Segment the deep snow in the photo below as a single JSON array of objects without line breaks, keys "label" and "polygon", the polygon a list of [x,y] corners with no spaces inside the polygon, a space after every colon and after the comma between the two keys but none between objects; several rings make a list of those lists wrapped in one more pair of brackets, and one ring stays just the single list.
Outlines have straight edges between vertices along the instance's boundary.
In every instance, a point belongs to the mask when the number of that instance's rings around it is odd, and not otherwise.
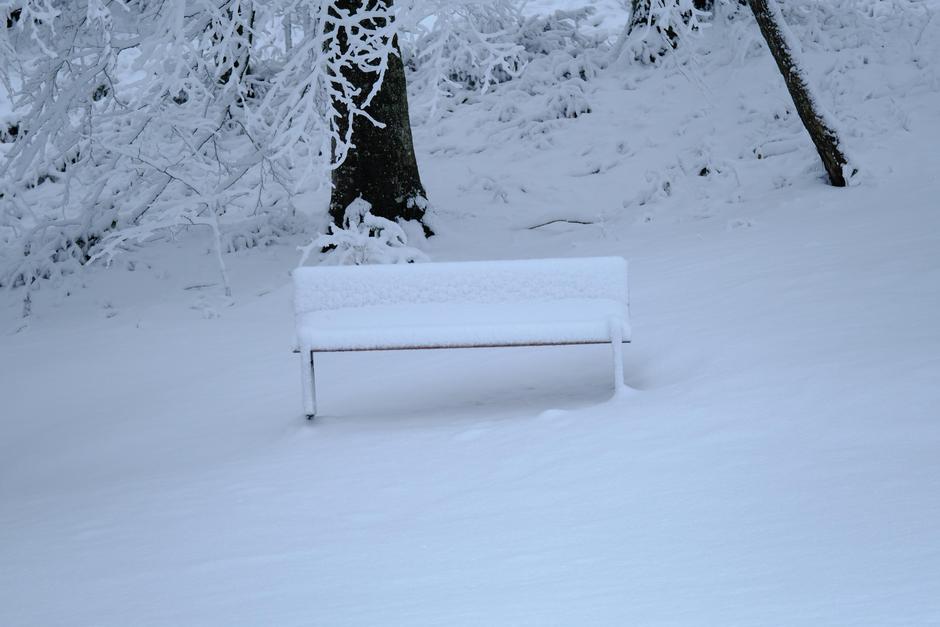
[{"label": "deep snow", "polygon": [[288,273],[297,260],[296,241],[228,257],[234,299],[225,298],[206,233],[192,232],[32,293],[32,316],[24,323],[20,291],[0,294],[0,625],[147,625],[923,625],[940,624],[940,193],[936,152],[940,141],[940,80],[936,55],[940,18],[934,17],[918,38],[900,29],[883,49],[858,33],[829,32],[838,53],[805,52],[823,97],[850,132],[846,142],[864,172],[860,186],[839,190],[826,186],[809,140],[802,133],[768,53],[742,44],[719,48],[693,69],[614,69],[588,84],[592,112],[572,120],[540,120],[537,102],[494,93],[416,129],[420,165],[438,214],[426,251],[435,260],[621,255],[630,259],[633,342],[625,352],[625,378],[633,393],[611,399],[607,347],[531,348],[327,355],[317,364],[321,417],[309,424],[302,417]]}]

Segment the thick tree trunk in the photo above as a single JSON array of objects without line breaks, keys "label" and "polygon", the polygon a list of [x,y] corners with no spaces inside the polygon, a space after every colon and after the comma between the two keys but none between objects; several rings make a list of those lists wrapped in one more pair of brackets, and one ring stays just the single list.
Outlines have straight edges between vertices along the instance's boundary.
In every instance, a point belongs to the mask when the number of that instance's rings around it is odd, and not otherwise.
[{"label": "thick tree trunk", "polygon": [[845,170],[848,161],[840,146],[840,139],[835,129],[814,97],[807,81],[805,71],[794,56],[793,48],[796,44],[787,37],[787,28],[779,8],[775,0],[747,0],[767,44],[784,79],[799,116],[815,145],[833,186],[841,187],[846,185]]},{"label": "thick tree trunk", "polygon": [[0,143],[11,143],[16,140],[20,131],[18,123],[9,124],[1,123],[0,124],[4,124],[0,128]]},{"label": "thick tree trunk", "polygon": [[631,17],[628,31],[632,32],[636,28],[646,24],[649,18],[651,7],[651,0],[631,0]]},{"label": "thick tree trunk", "polygon": [[[631,30],[636,27],[647,23],[652,7],[653,0],[631,0],[631,18],[629,28]],[[714,4],[714,0],[693,0],[693,6],[700,11],[712,11]],[[655,17],[652,22],[655,26]]]},{"label": "thick tree trunk", "polygon": [[[254,26],[256,13],[254,7],[246,8],[243,3],[239,3],[235,9],[228,7],[224,10],[229,19],[239,18],[239,22],[235,29],[235,33],[239,40],[235,47],[236,58],[231,63],[231,67],[220,76],[220,83],[228,84],[234,72],[239,81],[244,81],[246,76],[252,74],[251,63],[251,55],[254,42]],[[248,13],[249,30],[247,37],[247,42],[243,44],[242,40],[246,39],[244,24],[241,19]],[[249,88],[248,97],[254,97],[253,91]],[[222,63],[227,64],[229,59],[223,58]]]},{"label": "thick tree trunk", "polygon": [[[353,123],[352,136],[353,146],[342,163],[333,171],[330,215],[335,223],[341,224],[345,210],[359,196],[372,205],[372,214],[394,220],[399,218],[423,221],[427,204],[425,189],[420,179],[413,143],[408,107],[405,72],[397,40],[393,42],[397,54],[391,55],[381,88],[365,111],[385,126],[379,127],[363,116],[356,116]],[[347,69],[344,75],[355,85],[361,87],[363,93],[368,93],[377,77],[376,73]],[[337,9],[354,11],[377,6],[379,0],[333,0]],[[344,114],[335,119],[341,135],[346,134],[348,122]],[[333,102],[338,111],[345,114],[345,106],[340,102]],[[340,33],[340,47],[347,45]],[[391,8],[392,0],[387,0],[386,4]]]},{"label": "thick tree trunk", "polygon": [[5,18],[6,24],[6,28],[12,28],[20,20],[22,13],[22,9],[17,8],[12,10],[7,13]]}]

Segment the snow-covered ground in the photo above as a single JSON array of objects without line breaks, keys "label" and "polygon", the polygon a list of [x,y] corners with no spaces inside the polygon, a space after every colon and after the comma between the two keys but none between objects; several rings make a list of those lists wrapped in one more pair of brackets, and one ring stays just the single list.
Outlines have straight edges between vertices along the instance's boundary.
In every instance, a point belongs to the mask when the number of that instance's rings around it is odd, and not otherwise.
[{"label": "snow-covered ground", "polygon": [[694,66],[657,71],[623,64],[587,84],[591,112],[574,119],[542,119],[542,102],[497,91],[416,129],[420,165],[436,211],[437,236],[423,246],[433,260],[619,255],[630,258],[633,342],[625,352],[628,395],[611,400],[607,347],[534,348],[324,355],[318,366],[320,411],[313,424],[303,420],[288,273],[298,259],[297,241],[228,256],[234,299],[225,298],[207,234],[192,232],[32,293],[32,315],[24,322],[22,291],[3,292],[0,303],[0,626],[94,625],[940,625],[940,408],[940,65],[937,58],[940,16],[918,34],[901,29],[883,46],[863,30],[826,32],[839,51],[806,53],[821,93],[847,130],[847,145],[863,173],[860,186],[829,188],[768,54],[757,46],[716,44],[730,33],[710,32],[714,52]]}]

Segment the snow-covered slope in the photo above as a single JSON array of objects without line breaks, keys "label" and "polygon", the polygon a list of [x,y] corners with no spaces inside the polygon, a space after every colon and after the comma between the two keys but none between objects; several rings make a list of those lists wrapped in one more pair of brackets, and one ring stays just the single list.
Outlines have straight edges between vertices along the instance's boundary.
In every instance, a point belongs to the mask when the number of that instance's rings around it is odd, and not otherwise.
[{"label": "snow-covered slope", "polygon": [[416,130],[420,162],[436,211],[437,236],[424,246],[435,260],[620,255],[630,258],[633,342],[625,353],[629,396],[610,400],[608,349],[588,347],[324,355],[318,366],[321,417],[311,424],[302,419],[288,273],[298,256],[291,243],[229,256],[234,299],[224,298],[209,241],[199,232],[142,249],[116,263],[32,293],[29,321],[22,321],[22,292],[0,294],[0,625],[92,625],[924,625],[940,623],[940,215],[936,149],[940,142],[940,81],[935,54],[939,17],[919,37],[902,25],[821,31],[838,51],[806,50],[823,95],[849,131],[847,142],[863,172],[861,185],[838,191],[825,185],[811,145],[794,118],[772,60],[755,45],[717,46],[728,33],[710,32],[713,52],[692,69],[613,68],[587,85],[591,112],[573,119],[542,119],[542,101],[496,92]]}]

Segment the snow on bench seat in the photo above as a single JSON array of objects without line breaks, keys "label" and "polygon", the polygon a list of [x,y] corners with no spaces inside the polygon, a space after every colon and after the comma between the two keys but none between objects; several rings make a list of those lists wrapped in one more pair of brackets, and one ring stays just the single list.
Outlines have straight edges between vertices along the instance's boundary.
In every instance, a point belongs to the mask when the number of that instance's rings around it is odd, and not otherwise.
[{"label": "snow on bench seat", "polygon": [[564,299],[555,301],[538,301],[527,303],[432,303],[417,305],[385,305],[312,312],[301,316],[298,325],[299,344],[315,351],[332,351],[527,345],[562,343],[597,343],[610,341],[609,320],[614,319],[623,324],[624,303],[607,299]]},{"label": "snow on bench seat", "polygon": [[308,418],[316,413],[312,358],[315,352],[601,343],[630,340],[626,260],[619,257],[591,258],[522,260],[358,266],[325,266],[298,268],[293,273],[298,344],[304,357],[304,400]]}]

